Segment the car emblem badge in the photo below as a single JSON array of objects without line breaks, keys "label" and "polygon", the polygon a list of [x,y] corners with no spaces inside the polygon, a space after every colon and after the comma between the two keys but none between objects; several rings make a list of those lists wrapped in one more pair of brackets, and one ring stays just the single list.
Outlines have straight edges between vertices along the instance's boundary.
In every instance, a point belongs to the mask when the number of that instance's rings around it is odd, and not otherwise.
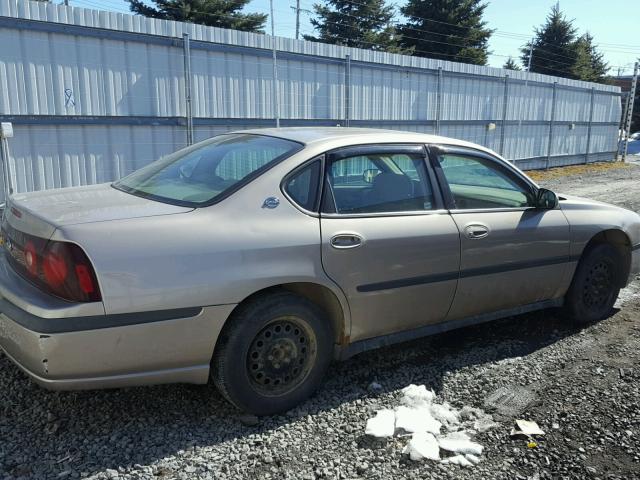
[{"label": "car emblem badge", "polygon": [[269,197],[265,199],[263,203],[262,208],[274,209],[279,206],[280,202],[280,200],[276,197]]}]

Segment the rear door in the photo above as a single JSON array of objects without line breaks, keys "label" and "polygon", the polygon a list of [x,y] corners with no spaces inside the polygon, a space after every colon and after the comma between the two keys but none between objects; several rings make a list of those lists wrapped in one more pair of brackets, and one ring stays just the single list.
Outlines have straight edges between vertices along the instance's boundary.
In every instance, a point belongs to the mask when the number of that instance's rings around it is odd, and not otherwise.
[{"label": "rear door", "polygon": [[534,208],[535,187],[520,174],[492,156],[470,149],[444,148],[432,150],[432,162],[441,184],[450,212],[461,234],[461,254],[460,277],[454,301],[447,319],[452,320],[511,308],[557,297],[569,258],[569,224],[559,207],[549,210]]},{"label": "rear door", "polygon": [[397,332],[441,321],[445,318],[451,304],[456,288],[460,256],[460,241],[457,227],[443,205],[433,173],[427,166],[425,148],[421,145],[363,145],[330,152],[326,157],[326,162],[321,215],[322,259],[324,270],[344,291],[349,301],[352,319],[351,341]]}]

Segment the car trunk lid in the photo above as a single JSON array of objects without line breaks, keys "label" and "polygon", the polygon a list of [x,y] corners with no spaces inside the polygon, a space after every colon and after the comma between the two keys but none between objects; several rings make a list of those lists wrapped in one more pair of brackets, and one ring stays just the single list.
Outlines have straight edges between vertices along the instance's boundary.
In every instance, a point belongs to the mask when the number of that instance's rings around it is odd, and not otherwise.
[{"label": "car trunk lid", "polygon": [[56,228],[67,225],[97,222],[183,213],[193,210],[193,208],[171,205],[135,196],[115,189],[109,183],[82,187],[75,187],[13,195],[6,208],[6,220],[17,230],[43,238],[50,238]]}]

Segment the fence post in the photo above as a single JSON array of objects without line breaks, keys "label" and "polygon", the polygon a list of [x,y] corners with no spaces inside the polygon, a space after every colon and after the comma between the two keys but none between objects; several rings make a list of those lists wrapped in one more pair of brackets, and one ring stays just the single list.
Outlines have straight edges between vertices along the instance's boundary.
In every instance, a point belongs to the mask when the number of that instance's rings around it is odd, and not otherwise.
[{"label": "fence post", "polygon": [[345,126],[348,127],[350,126],[351,114],[351,58],[348,53],[345,57],[345,121]]},{"label": "fence post", "polygon": [[186,126],[187,145],[191,145],[194,143],[193,126],[192,104],[191,93],[192,79],[191,72],[190,49],[190,38],[188,33],[183,33],[183,50],[184,66],[185,88],[185,104]]},{"label": "fence post", "polygon": [[278,80],[277,57],[276,48],[275,25],[275,21],[273,4],[273,0],[270,0],[271,33],[272,51],[273,73],[273,84],[274,106],[274,115],[276,123],[276,128],[280,128],[280,104]]},{"label": "fence post", "polygon": [[553,134],[553,129],[555,117],[556,102],[557,92],[557,82],[553,82],[553,91],[552,100],[551,115],[549,123],[548,145],[546,162],[545,166],[545,170],[549,169],[551,154],[552,150]]},{"label": "fence post", "polygon": [[13,137],[13,130],[12,123],[8,122],[2,122],[0,125],[0,158],[2,165],[4,184],[4,200],[5,206],[8,201],[10,196],[13,192],[10,168],[8,140],[6,139]]},{"label": "fence post", "polygon": [[632,81],[631,89],[629,93],[629,99],[627,111],[627,116],[625,125],[624,136],[624,144],[622,157],[622,161],[625,162],[628,149],[628,143],[630,132],[635,100],[635,95],[637,86],[638,78],[638,74],[639,64],[640,63],[636,62],[634,68],[634,73]]},{"label": "fence post", "polygon": [[441,119],[442,103],[443,75],[443,71],[442,67],[438,67],[437,93],[436,104],[436,127],[435,125],[436,134],[439,135],[440,133],[440,125]]},{"label": "fence post", "polygon": [[592,127],[594,107],[595,87],[591,87],[590,106],[590,111],[589,116],[587,138],[585,156],[585,164],[587,164],[589,160],[590,147],[591,145]]},{"label": "fence post", "polygon": [[505,134],[507,115],[508,109],[508,97],[509,75],[505,75],[504,82],[504,88],[503,109],[501,129],[500,145],[499,150],[500,155],[504,156],[504,152]]}]

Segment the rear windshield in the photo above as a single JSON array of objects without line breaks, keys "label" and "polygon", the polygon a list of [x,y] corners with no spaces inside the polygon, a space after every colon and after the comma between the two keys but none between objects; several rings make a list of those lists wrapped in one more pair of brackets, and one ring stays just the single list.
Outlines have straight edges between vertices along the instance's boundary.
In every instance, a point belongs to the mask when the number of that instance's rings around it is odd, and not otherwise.
[{"label": "rear windshield", "polygon": [[303,148],[301,144],[284,139],[252,134],[228,134],[218,136],[209,140],[179,151],[142,168],[114,183],[115,188],[136,195],[167,203],[195,207],[209,205],[229,195],[276,163]]}]

